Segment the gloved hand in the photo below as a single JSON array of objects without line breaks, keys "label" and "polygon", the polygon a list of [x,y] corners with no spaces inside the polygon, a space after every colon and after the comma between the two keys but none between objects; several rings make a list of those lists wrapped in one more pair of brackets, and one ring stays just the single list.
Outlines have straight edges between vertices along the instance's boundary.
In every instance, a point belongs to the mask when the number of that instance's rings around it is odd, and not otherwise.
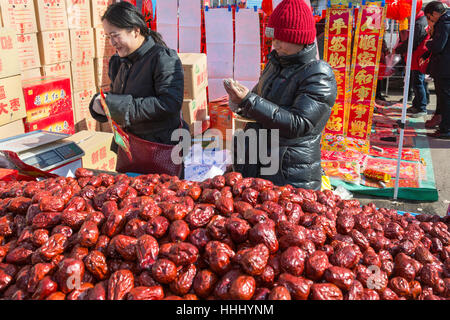
[{"label": "gloved hand", "polygon": [[[99,94],[95,99],[93,103],[93,104],[92,108],[94,112],[99,113],[97,114],[101,115],[105,116],[106,115],[101,104],[101,95]],[[106,95],[105,96],[106,98]]]}]

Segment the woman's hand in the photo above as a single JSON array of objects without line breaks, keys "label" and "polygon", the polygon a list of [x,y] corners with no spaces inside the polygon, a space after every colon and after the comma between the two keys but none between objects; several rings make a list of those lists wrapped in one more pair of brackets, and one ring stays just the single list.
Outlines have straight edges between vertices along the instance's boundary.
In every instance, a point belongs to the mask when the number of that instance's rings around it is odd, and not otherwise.
[{"label": "woman's hand", "polygon": [[229,96],[230,101],[234,103],[235,104],[240,104],[249,92],[249,89],[244,86],[238,82],[233,80],[234,79],[225,79],[224,82],[224,87],[227,92]]},{"label": "woman's hand", "polygon": [[106,115],[103,108],[101,104],[101,95],[99,94],[95,99],[93,103],[93,104],[92,108],[94,112],[98,113],[100,115],[106,116]]}]

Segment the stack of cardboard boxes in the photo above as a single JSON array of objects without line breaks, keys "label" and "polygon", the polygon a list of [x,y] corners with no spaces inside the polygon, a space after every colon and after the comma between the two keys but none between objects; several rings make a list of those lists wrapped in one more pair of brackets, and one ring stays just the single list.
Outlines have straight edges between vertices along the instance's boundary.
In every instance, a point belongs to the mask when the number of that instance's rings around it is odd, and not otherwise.
[{"label": "stack of cardboard boxes", "polygon": [[37,41],[37,25],[35,13],[34,0],[24,0],[20,1],[4,0],[0,0],[0,8],[4,26],[5,27],[15,30],[18,47],[18,54],[22,79],[26,79],[40,76],[40,59]]},{"label": "stack of cardboard boxes", "polygon": [[96,121],[90,115],[88,107],[92,97],[96,92],[95,88],[94,65],[94,35],[91,20],[91,14],[90,1],[86,0],[66,0],[71,50],[71,68],[75,122],[77,130],[86,129],[91,130],[95,130]]},{"label": "stack of cardboard boxes", "polygon": [[[209,125],[208,116],[208,106],[206,88],[208,84],[207,71],[207,59],[206,54],[198,53],[179,53],[179,56],[182,63],[184,74],[184,99],[182,108],[183,118],[188,124],[190,129],[191,135],[196,135],[200,134],[207,129]],[[196,121],[200,125],[193,126]]]},{"label": "stack of cardboard boxes", "polygon": [[21,88],[21,75],[18,53],[16,30],[7,28],[0,28],[0,139],[6,138],[12,135],[24,133],[24,128],[22,120],[26,115],[24,100]]}]

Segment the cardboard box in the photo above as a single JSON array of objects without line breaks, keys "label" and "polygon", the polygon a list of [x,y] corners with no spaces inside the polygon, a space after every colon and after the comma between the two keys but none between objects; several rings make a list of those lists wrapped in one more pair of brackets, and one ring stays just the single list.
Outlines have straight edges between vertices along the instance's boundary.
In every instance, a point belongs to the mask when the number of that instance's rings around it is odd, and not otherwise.
[{"label": "cardboard box", "polygon": [[[74,92],[74,102],[73,106],[75,119],[75,125],[82,121],[86,119],[91,119],[95,121],[91,116],[89,109],[89,105],[91,100],[97,91],[95,87],[77,92]],[[95,124],[94,127],[89,129],[95,130]]]},{"label": "cardboard box", "polygon": [[95,72],[96,82],[97,87],[101,87],[109,85],[111,81],[110,80],[108,75],[109,67],[109,61],[110,57],[105,57],[101,58],[96,58],[94,61]]},{"label": "cardboard box", "polygon": [[40,60],[39,49],[37,41],[37,33],[31,33],[27,34],[17,34],[18,52],[19,60],[21,71],[25,70],[37,68],[41,67]]},{"label": "cardboard box", "polygon": [[106,37],[103,27],[98,27],[100,28],[94,28],[94,34],[95,48],[96,52],[95,54],[95,58],[109,57],[115,54],[116,52],[115,48],[112,46],[110,42]]},{"label": "cardboard box", "polygon": [[24,125],[22,119],[20,119],[10,123],[0,126],[0,139],[3,139],[11,137],[25,133]]},{"label": "cardboard box", "polygon": [[93,59],[87,59],[79,61],[72,61],[71,64],[72,74],[72,78],[73,92],[81,91],[87,89],[94,88],[95,86],[94,66]]},{"label": "cardboard box", "polygon": [[32,123],[40,121],[43,119],[67,112],[72,112],[72,100],[70,83],[70,79],[66,78],[47,77],[41,77],[41,78],[24,81],[22,83],[24,99],[25,99],[26,118],[26,122]]},{"label": "cardboard box", "polygon": [[99,126],[99,124],[95,119],[91,118],[85,118],[80,121],[76,122],[75,120],[75,132],[86,131],[84,130],[91,131],[98,131],[100,132],[102,130],[98,130]]},{"label": "cardboard box", "polygon": [[202,121],[206,119],[208,115],[207,106],[207,99],[206,90],[204,89],[199,93],[195,99],[184,99],[182,107],[183,118],[188,124],[188,125],[192,124],[196,121]]},{"label": "cardboard box", "polygon": [[27,80],[31,79],[40,78],[41,76],[41,68],[32,68],[34,69],[30,69],[22,71],[21,76],[21,80]]},{"label": "cardboard box", "polygon": [[51,76],[56,77],[62,77],[71,79],[71,69],[70,62],[61,62],[63,63],[59,63],[50,65],[46,65],[42,66],[41,70],[42,76],[49,77]]},{"label": "cardboard box", "polygon": [[64,30],[52,31],[47,31],[38,33],[38,41],[40,54],[41,64],[43,65],[47,65],[70,61],[71,59],[70,38],[68,29]]},{"label": "cardboard box", "polygon": [[92,15],[91,13],[92,19],[92,26],[95,28],[100,26],[101,28],[102,24],[101,18],[109,5],[113,3],[113,0],[91,0],[91,9]]},{"label": "cardboard box", "polygon": [[184,76],[184,99],[195,99],[200,92],[208,85],[207,66],[207,58],[206,54],[200,53],[178,53],[180,58],[183,66]]},{"label": "cardboard box", "polygon": [[91,28],[84,29],[70,30],[70,34],[71,56],[72,60],[81,60],[94,58],[95,54],[94,43],[93,29]]},{"label": "cardboard box", "polygon": [[91,20],[90,1],[86,0],[66,0],[67,15],[68,21],[68,27],[71,29],[76,29],[87,28],[91,27]]},{"label": "cardboard box", "polygon": [[8,124],[9,123],[23,118],[26,116],[26,112],[24,98],[22,91],[21,82],[21,74],[16,76],[0,79],[0,125]]},{"label": "cardboard box", "polygon": [[85,131],[81,131],[65,139],[76,143],[83,150],[85,154],[82,158],[82,164],[83,168],[94,169],[109,171],[115,171],[117,157],[115,153],[110,150],[113,137],[113,133]]},{"label": "cardboard box", "polygon": [[14,29],[16,34],[34,33],[37,32],[37,27],[36,16],[35,11],[34,0],[0,0],[0,5],[1,17],[3,20],[3,26],[9,28]]},{"label": "cardboard box", "polygon": [[61,113],[54,115],[48,117],[37,121],[32,122],[28,122],[24,121],[25,132],[30,132],[38,130],[42,130],[46,131],[64,133],[69,134],[73,134],[75,133],[73,113],[71,109],[70,111]]},{"label": "cardboard box", "polygon": [[234,131],[234,119],[235,117],[233,112],[229,109],[228,105],[228,101],[222,99],[215,101],[209,102],[210,129],[218,129],[222,134],[224,140],[231,140],[232,135]]},{"label": "cardboard box", "polygon": [[6,28],[0,28],[0,78],[4,78],[20,74],[20,67],[18,53],[18,49],[17,38],[14,30]]},{"label": "cardboard box", "polygon": [[68,29],[68,24],[65,0],[35,0],[36,15],[37,19],[38,31],[50,31],[55,30]]}]

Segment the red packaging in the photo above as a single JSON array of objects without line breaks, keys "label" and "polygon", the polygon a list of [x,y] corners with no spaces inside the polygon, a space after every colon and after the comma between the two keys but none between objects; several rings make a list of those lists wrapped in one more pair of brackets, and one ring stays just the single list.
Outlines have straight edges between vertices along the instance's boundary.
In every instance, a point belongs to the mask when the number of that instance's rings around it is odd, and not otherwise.
[{"label": "red packaging", "polygon": [[27,114],[25,121],[27,123],[34,123],[47,118],[64,112],[72,114],[72,98],[70,80],[69,78],[57,77],[41,77],[41,78],[26,80],[22,82],[22,85],[25,102],[25,106]]},{"label": "red packaging", "polygon": [[52,115],[47,118],[42,119],[34,122],[24,122],[25,128],[25,132],[29,132],[33,131],[40,130],[70,134],[74,134],[75,132],[73,113],[71,109],[70,111],[65,112],[54,115]]}]

